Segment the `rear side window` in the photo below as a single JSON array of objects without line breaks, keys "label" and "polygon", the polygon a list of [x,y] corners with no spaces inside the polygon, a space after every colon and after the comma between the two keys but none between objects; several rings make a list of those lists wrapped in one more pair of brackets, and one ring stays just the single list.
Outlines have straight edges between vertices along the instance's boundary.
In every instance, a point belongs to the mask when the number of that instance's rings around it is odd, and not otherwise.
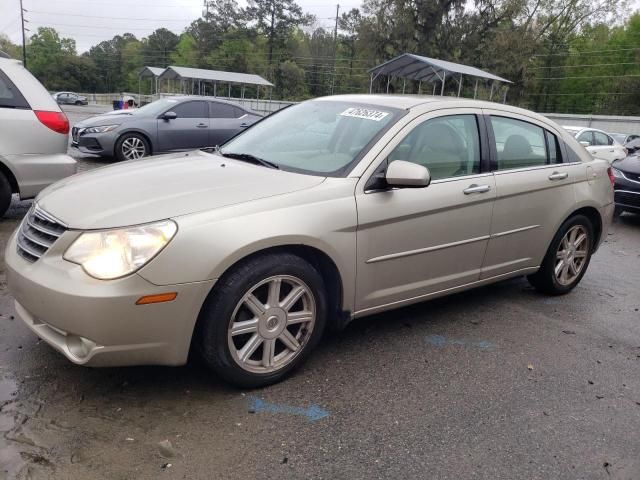
[{"label": "rear side window", "polygon": [[20,92],[6,75],[4,72],[0,71],[0,108],[9,108],[30,109],[30,107]]},{"label": "rear side window", "polygon": [[611,145],[613,144],[613,140],[608,136],[605,134],[601,132],[593,132],[594,138],[594,145],[602,146]]},{"label": "rear side window", "polygon": [[207,113],[206,111],[207,103],[203,101],[193,101],[180,104],[169,110],[176,113],[178,118],[207,118]]},{"label": "rear side window", "polygon": [[491,123],[494,133],[497,156],[497,169],[501,170],[543,165],[547,164],[547,142],[544,128],[522,121],[510,118],[491,116]]},{"label": "rear side window", "polygon": [[240,109],[237,108],[232,105],[211,102],[211,106],[210,113],[211,118],[237,118],[242,115],[239,114]]}]

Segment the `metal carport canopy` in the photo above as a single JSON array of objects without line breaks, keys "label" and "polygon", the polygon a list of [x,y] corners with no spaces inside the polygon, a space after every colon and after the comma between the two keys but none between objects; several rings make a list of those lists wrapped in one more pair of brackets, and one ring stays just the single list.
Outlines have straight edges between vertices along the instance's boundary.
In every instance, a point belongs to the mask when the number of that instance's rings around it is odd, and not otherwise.
[{"label": "metal carport canopy", "polygon": [[474,67],[412,54],[405,53],[369,70],[370,73],[376,77],[380,75],[384,75],[423,81],[430,81],[436,78],[441,82],[447,73],[454,73],[488,79],[508,83],[512,83],[511,81]]},{"label": "metal carport canopy", "polygon": [[146,66],[141,69],[141,70],[139,74],[139,77],[143,78],[154,77],[156,78],[160,76],[165,70],[164,68],[156,67]]},{"label": "metal carport canopy", "polygon": [[273,87],[273,84],[258,75],[242,73],[192,68],[188,67],[168,66],[160,76],[160,79],[183,79],[207,81],[251,85],[266,86]]}]

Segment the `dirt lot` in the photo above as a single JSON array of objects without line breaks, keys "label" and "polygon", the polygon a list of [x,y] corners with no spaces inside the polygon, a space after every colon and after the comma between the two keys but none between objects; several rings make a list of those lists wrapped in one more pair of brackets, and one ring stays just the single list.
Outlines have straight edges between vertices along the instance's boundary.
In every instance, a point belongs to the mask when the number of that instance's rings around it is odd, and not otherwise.
[{"label": "dirt lot", "polygon": [[[551,298],[535,293],[522,278],[355,322],[343,332],[326,338],[307,364],[286,382],[256,391],[239,391],[226,386],[196,361],[179,368],[89,369],[73,365],[33,335],[15,316],[12,299],[0,272],[0,478],[61,479],[251,478],[334,479],[410,478],[425,479],[639,479],[640,470],[640,217],[626,214],[617,220],[579,287],[568,296]],[[0,222],[0,245],[2,249],[30,202],[15,203],[8,216]]]}]

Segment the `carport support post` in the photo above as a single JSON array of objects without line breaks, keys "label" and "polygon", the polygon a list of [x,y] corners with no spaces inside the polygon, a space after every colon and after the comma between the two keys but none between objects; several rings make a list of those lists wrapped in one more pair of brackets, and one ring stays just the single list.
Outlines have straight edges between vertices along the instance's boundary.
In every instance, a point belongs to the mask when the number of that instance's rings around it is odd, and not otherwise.
[{"label": "carport support post", "polygon": [[474,97],[472,98],[476,99],[477,95],[478,85],[478,81],[476,78],[474,89]]},{"label": "carport support post", "polygon": [[231,97],[231,83],[229,83],[228,86],[228,99],[232,98]]},{"label": "carport support post", "polygon": [[217,84],[214,80],[214,92],[213,96],[216,97],[217,95]]},{"label": "carport support post", "polygon": [[386,91],[387,95],[389,93],[390,79],[392,77],[388,76],[387,77],[387,84]]},{"label": "carport support post", "polygon": [[505,89],[503,97],[503,104],[506,104],[507,98],[507,94],[509,89],[508,85]]},{"label": "carport support post", "polygon": [[406,80],[407,79],[403,78],[403,88],[402,93],[405,94]]},{"label": "carport support post", "polygon": [[462,89],[462,87],[463,77],[461,73],[459,82],[458,95],[456,96],[460,97]]},{"label": "carport support post", "polygon": [[371,73],[370,78],[370,85],[369,92],[371,95],[372,91],[373,77],[373,73]]},{"label": "carport support post", "polygon": [[491,85],[489,101],[491,101],[493,96],[494,88],[494,84],[492,81]]},{"label": "carport support post", "polygon": [[441,90],[441,96],[445,95],[444,94],[444,92],[446,77],[446,71],[443,71],[442,83]]},{"label": "carport support post", "polygon": [[433,90],[432,95],[435,96],[436,94],[436,86],[437,86],[435,82],[434,82],[433,86]]},{"label": "carport support post", "polygon": [[421,85],[422,81],[420,79],[419,84],[418,93],[420,96],[421,92]]}]

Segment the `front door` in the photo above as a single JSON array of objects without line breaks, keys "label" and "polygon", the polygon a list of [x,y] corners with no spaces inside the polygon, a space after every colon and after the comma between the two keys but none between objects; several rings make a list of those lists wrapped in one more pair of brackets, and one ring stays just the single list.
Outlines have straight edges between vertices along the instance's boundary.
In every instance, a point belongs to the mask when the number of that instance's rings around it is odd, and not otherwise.
[{"label": "front door", "polygon": [[176,113],[177,118],[169,120],[163,119],[161,114],[158,120],[158,151],[165,151],[198,148],[209,146],[208,132],[209,128],[209,121],[208,102],[199,100],[194,101],[189,101],[177,104],[168,110]]},{"label": "front door", "polygon": [[[410,123],[378,157],[378,173],[384,170],[386,165],[393,160],[406,160],[426,166],[431,171],[432,183],[426,188],[402,188],[375,190],[366,184],[358,187],[356,197],[358,213],[357,250],[357,292],[356,305],[359,312],[370,311],[388,304],[401,303],[478,280],[489,236],[491,215],[495,191],[494,176],[489,172],[484,172],[482,158],[486,156],[481,145],[478,112],[474,109],[450,109],[421,116]],[[366,177],[361,182],[370,182]]]},{"label": "front door", "polygon": [[489,134],[494,157],[492,162],[497,193],[492,219],[491,236],[482,272],[482,279],[539,266],[557,229],[563,220],[569,206],[575,203],[574,183],[586,180],[586,171],[583,162],[569,163],[563,162],[563,150],[558,140],[558,132],[552,127],[526,116],[511,114],[507,117],[502,116],[500,111],[485,110],[489,120]]},{"label": "front door", "polygon": [[242,117],[246,116],[245,112],[241,109],[229,104],[218,102],[210,102],[210,106],[211,126],[209,134],[209,144],[212,146],[221,145],[241,131],[244,128],[240,125],[244,125]]}]

